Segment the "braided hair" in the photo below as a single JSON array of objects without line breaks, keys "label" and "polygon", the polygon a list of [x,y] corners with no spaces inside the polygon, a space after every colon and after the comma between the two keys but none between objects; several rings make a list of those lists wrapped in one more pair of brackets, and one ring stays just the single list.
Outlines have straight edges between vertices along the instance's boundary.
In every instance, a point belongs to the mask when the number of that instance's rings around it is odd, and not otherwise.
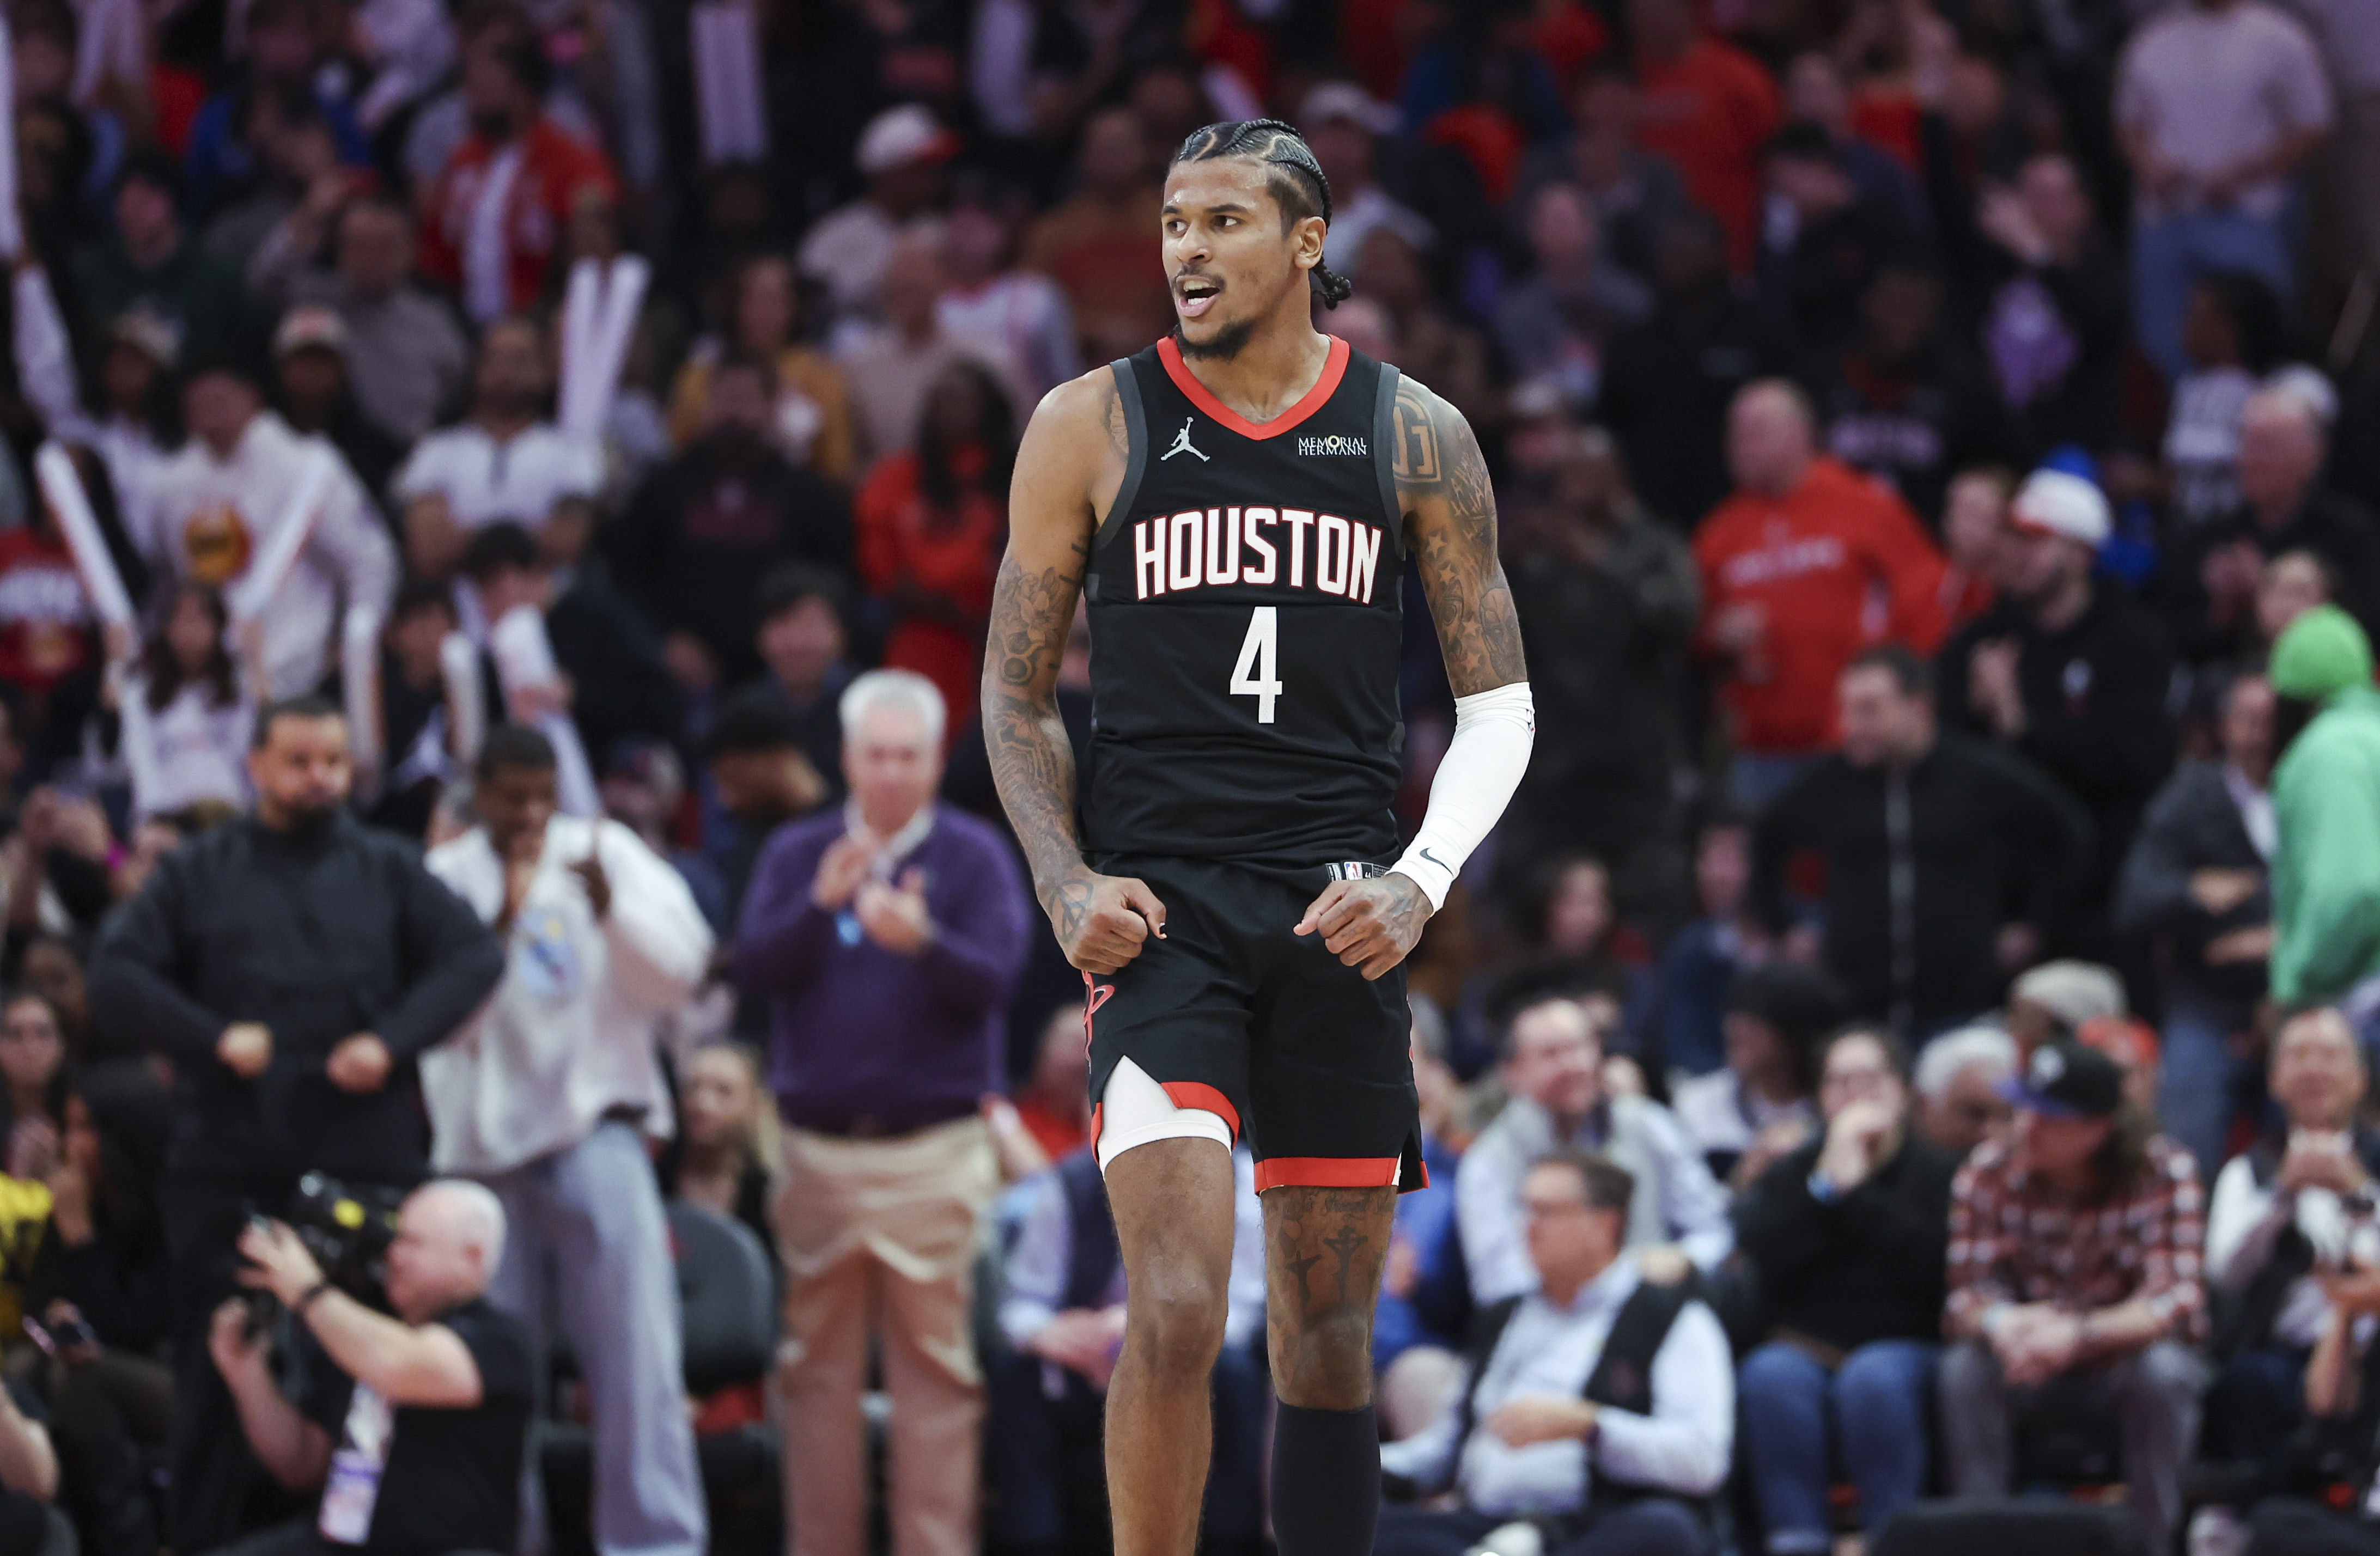
[{"label": "braided hair", "polygon": [[[1235,157],[1251,157],[1267,164],[1269,191],[1283,212],[1285,228],[1307,217],[1318,217],[1328,223],[1332,212],[1330,187],[1309,145],[1298,130],[1283,121],[1265,119],[1215,123],[1191,133],[1171,161],[1176,163]],[[1353,282],[1318,261],[1310,273],[1311,285],[1328,308],[1334,308],[1354,293]]]}]

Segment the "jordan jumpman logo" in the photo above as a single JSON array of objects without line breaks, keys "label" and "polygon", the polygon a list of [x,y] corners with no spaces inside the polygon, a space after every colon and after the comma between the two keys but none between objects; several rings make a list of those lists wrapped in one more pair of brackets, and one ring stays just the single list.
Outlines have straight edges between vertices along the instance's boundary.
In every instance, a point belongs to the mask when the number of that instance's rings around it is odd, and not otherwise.
[{"label": "jordan jumpman logo", "polygon": [[1170,459],[1178,453],[1187,452],[1196,456],[1203,462],[1208,462],[1209,456],[1195,448],[1189,440],[1191,429],[1196,417],[1186,418],[1184,426],[1171,448],[1160,458],[1160,462]]}]

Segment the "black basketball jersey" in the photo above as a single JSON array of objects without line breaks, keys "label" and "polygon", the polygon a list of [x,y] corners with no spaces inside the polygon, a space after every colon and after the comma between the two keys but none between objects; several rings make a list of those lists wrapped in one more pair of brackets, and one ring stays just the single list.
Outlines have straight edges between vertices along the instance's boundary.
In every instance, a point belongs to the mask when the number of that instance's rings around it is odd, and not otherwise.
[{"label": "black basketball jersey", "polygon": [[1094,722],[1084,807],[1088,853],[1249,859],[1299,865],[1389,859],[1399,842],[1391,810],[1402,740],[1399,692],[1403,537],[1390,456],[1397,372],[1333,339],[1323,375],[1297,405],[1264,426],[1249,424],[1197,383],[1171,338],[1112,366],[1131,435],[1126,476],[1095,538],[1087,582]]}]

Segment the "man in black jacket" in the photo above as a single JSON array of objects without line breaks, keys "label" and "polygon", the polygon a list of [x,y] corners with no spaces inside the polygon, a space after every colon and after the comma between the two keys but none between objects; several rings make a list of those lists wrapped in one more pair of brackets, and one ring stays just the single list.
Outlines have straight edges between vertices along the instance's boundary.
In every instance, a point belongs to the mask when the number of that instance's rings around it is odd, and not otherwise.
[{"label": "man in black jacket", "polygon": [[94,952],[91,983],[95,1024],[169,1055],[180,1077],[162,1201],[172,1264],[172,1321],[176,1375],[171,1544],[176,1550],[205,1551],[235,1536],[254,1465],[207,1344],[213,1309],[235,1290],[235,1240],[249,1214],[282,1212],[302,1174],[315,1168],[353,1183],[408,1186],[424,1176],[426,1139],[414,1059],[464,1021],[503,975],[504,952],[468,907],[434,879],[407,844],[364,828],[345,812],[351,777],[347,728],[337,707],[319,699],[293,699],[261,710],[249,763],[258,811],[172,853],[109,923]]},{"label": "man in black jacket", "polygon": [[1752,899],[1756,914],[1780,936],[1793,926],[1786,891],[1802,856],[1815,856],[1825,870],[1826,961],[1843,984],[1856,1015],[1888,1021],[1896,1033],[1929,1034],[1997,1005],[2005,982],[2066,929],[2092,852],[2092,827],[2079,806],[2022,761],[1966,737],[1937,732],[1930,672],[1922,661],[1899,645],[1883,645],[1856,657],[1839,682],[1843,748],[1807,771],[1779,796],[1755,828]]},{"label": "man in black jacket", "polygon": [[1825,1136],[1779,1160],[1747,1190],[1734,1210],[1739,1247],[1753,1265],[1772,1326],[1769,1340],[1745,1359],[1739,1381],[1744,1451],[1770,1556],[1831,1551],[1829,1418],[1836,1424],[1836,1456],[1861,1493],[1862,1519],[1871,1532],[1925,1491],[1930,1394],[1945,1290],[1949,1190],[1957,1162],[1908,1131],[1904,1050],[1887,1034],[1853,1028],[1829,1042],[1821,1059],[1820,1103],[1828,1122]]},{"label": "man in black jacket", "polygon": [[[2112,533],[2109,508],[2095,484],[2070,474],[2044,468],[2028,476],[2010,506],[2010,575],[1998,608],[1966,626],[1943,647],[1939,661],[1942,714],[1947,723],[1984,736],[2029,760],[2083,803],[2098,829],[2082,906],[2094,911],[2104,905],[2146,803],[2171,768],[2177,736],[2170,707],[2174,681],[2174,656],[2154,616],[2119,589],[2100,587],[2092,575],[2098,549]],[[2088,945],[2106,960],[2104,942]],[[2104,935],[2104,921],[2084,927]]]}]

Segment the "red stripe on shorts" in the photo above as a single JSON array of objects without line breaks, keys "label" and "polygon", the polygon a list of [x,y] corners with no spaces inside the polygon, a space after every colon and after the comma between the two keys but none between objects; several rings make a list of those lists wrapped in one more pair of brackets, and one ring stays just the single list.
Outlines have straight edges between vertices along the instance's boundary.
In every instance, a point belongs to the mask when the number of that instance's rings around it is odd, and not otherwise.
[{"label": "red stripe on shorts", "polygon": [[1377,1158],[1275,1157],[1256,1164],[1256,1188],[1260,1193],[1272,1188],[1284,1186],[1349,1188],[1395,1187],[1398,1183],[1401,1156]]}]

